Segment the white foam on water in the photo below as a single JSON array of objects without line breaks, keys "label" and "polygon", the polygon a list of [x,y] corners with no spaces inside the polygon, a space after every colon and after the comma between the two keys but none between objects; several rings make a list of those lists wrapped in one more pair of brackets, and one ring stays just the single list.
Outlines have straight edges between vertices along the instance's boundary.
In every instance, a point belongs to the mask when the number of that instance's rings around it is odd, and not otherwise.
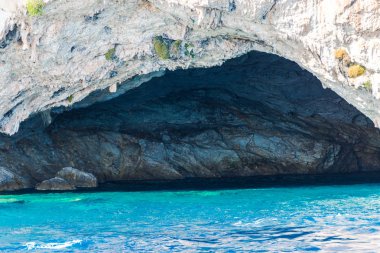
[{"label": "white foam on water", "polygon": [[231,224],[232,226],[241,227],[257,227],[257,225],[265,224],[267,225],[272,224],[278,220],[276,218],[266,219],[260,218],[262,219],[258,219],[252,222],[245,222],[240,220],[236,222]]},{"label": "white foam on water", "polygon": [[78,244],[82,243],[82,240],[71,240],[73,241],[69,241],[62,243],[40,243],[32,242],[28,242],[23,246],[27,247],[27,250],[42,249],[56,249],[56,250],[60,249],[64,249],[72,246]]}]

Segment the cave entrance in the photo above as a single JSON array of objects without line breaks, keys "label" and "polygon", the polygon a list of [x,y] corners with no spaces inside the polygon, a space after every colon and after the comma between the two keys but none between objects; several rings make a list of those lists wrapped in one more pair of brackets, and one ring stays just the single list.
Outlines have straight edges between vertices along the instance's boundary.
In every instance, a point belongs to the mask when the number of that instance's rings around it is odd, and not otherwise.
[{"label": "cave entrance", "polygon": [[[105,143],[113,147],[106,158],[112,160],[107,166],[112,166],[121,170],[119,166],[127,166],[132,173],[127,176],[131,178],[162,178],[244,176],[275,174],[302,173],[315,173],[355,171],[370,167],[360,156],[354,140],[361,142],[368,137],[367,130],[373,128],[373,123],[352,106],[329,89],[324,89],[318,79],[294,63],[278,56],[259,52],[252,52],[239,58],[231,60],[219,67],[173,71],[140,86],[113,100],[61,115],[51,127],[75,132],[91,130],[97,134],[115,133],[115,140],[108,134]],[[124,138],[127,143],[124,148],[117,148],[117,141]],[[122,165],[120,159],[124,154],[129,162]],[[137,169],[134,161],[140,161]],[[92,152],[104,152],[96,149]],[[132,151],[126,153],[124,149]]]},{"label": "cave entrance", "polygon": [[[86,108],[69,111],[58,115],[50,126],[40,133],[21,138],[14,145],[14,150],[28,150],[21,154],[14,151],[14,160],[24,157],[25,164],[17,169],[27,171],[36,181],[44,179],[44,175],[50,176],[63,167],[70,166],[91,172],[101,181],[144,179],[177,179],[199,177],[234,177],[263,175],[341,173],[374,170],[380,169],[380,136],[370,120],[329,89],[324,89],[318,79],[289,60],[268,53],[252,52],[241,57],[228,61],[220,67],[172,71],[161,77],[152,80],[112,100],[95,104]],[[8,155],[6,162],[12,163],[12,155]],[[35,158],[24,154],[39,154]],[[31,173],[36,167],[41,169],[36,173]]]}]

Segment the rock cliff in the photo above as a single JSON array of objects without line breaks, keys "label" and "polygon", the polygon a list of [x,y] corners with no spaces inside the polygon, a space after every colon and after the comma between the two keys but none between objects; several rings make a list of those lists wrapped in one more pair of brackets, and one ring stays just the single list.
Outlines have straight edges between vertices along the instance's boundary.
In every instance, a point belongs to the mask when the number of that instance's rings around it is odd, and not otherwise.
[{"label": "rock cliff", "polygon": [[149,0],[23,1],[0,0],[0,133],[0,167],[0,190],[34,187],[45,180],[44,190],[52,188],[63,180],[54,178],[62,168],[70,166],[93,174],[99,182],[129,179],[175,179],[191,177],[215,177],[364,171],[380,169],[380,136],[377,128],[380,124],[380,38],[380,3],[376,0],[355,1],[305,0]]},{"label": "rock cliff", "polygon": [[[26,8],[28,0],[11,1],[0,0],[0,131],[9,134],[17,133],[20,123],[34,113],[46,111],[58,107],[71,107],[74,103],[82,100],[94,91],[109,89],[110,93],[104,92],[86,103],[108,99],[135,87],[168,69],[218,66],[227,59],[236,57],[253,50],[273,53],[294,61],[317,77],[325,86],[330,88],[370,118],[377,125],[380,118],[379,94],[380,76],[380,40],[378,36],[380,27],[380,3],[376,0],[353,1],[307,0],[303,1],[287,0],[130,0],[95,0],[77,1],[73,0],[55,1],[29,0],[31,2],[43,2],[43,8]],[[368,92],[357,91],[358,87],[366,87]]]},{"label": "rock cliff", "polygon": [[[13,136],[0,135],[0,162],[19,181],[18,188],[33,187],[40,182],[47,180],[39,189],[66,189],[67,182],[51,178],[62,177],[61,168],[71,166],[94,175],[100,181],[174,179],[201,177],[230,177],[263,175],[341,173],[375,171],[380,169],[380,133],[369,119],[329,89],[323,89],[319,81],[308,72],[299,68],[296,64],[276,56],[257,52],[253,52],[228,62],[221,67],[175,71],[154,79],[114,99],[83,108],[69,111],[60,114],[52,113],[52,123],[44,129],[44,115],[38,115],[23,123],[19,132]],[[9,182],[9,177],[2,180],[0,175],[0,182]]]}]

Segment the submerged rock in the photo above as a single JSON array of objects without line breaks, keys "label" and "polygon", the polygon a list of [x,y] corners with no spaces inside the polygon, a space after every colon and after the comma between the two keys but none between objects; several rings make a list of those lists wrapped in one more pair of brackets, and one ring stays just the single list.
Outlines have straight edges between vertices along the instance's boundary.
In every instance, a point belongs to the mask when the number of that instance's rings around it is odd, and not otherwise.
[{"label": "submerged rock", "polygon": [[44,181],[39,184],[37,184],[36,188],[37,190],[46,191],[57,191],[74,190],[76,189],[75,186],[74,186],[65,180],[61,178],[57,177],[55,177]]},{"label": "submerged rock", "polygon": [[97,180],[95,176],[93,174],[89,173],[70,167],[65,167],[56,174],[56,177],[59,177],[65,180],[76,187],[80,187],[89,188],[97,187]]},{"label": "submerged rock", "polygon": [[9,190],[9,191],[13,190],[17,190],[25,188],[21,181],[21,179],[16,175],[12,172],[3,167],[0,167],[0,191]]}]

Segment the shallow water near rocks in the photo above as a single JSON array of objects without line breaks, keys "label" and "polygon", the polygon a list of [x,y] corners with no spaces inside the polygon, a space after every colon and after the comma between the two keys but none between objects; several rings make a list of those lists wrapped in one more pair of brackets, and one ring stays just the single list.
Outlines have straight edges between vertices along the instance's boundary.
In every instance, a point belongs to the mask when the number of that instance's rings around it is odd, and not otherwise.
[{"label": "shallow water near rocks", "polygon": [[359,184],[355,185],[294,187],[200,191],[103,192],[0,195],[0,252],[165,252],[296,252],[320,251],[325,252],[376,252],[380,247],[380,184]]}]

